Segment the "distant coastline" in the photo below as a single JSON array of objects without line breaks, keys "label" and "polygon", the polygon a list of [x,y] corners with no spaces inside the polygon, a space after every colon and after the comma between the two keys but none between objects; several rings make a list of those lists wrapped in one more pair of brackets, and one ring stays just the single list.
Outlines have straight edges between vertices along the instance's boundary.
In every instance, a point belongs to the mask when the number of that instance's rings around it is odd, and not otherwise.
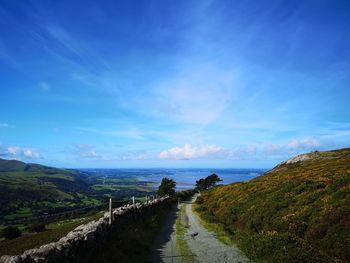
[{"label": "distant coastline", "polygon": [[136,169],[138,168],[126,169],[105,169],[92,168],[88,169],[75,169],[73,170],[87,171],[96,175],[101,174],[105,175],[109,171],[116,177],[136,177],[138,181],[151,182],[158,186],[163,177],[168,177],[175,180],[177,183],[177,189],[180,190],[194,188],[196,180],[198,180],[212,173],[218,174],[222,180],[222,184],[228,184],[236,182],[247,181],[252,179],[264,173],[270,169],[262,168],[144,168]]}]

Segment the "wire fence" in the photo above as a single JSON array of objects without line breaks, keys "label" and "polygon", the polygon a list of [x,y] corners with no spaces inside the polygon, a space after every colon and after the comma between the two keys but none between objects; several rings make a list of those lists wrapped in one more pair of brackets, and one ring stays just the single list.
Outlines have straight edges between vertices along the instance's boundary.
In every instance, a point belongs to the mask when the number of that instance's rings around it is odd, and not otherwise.
[{"label": "wire fence", "polygon": [[94,205],[90,206],[82,207],[77,208],[55,213],[33,216],[27,218],[12,220],[0,220],[0,224],[5,225],[12,225],[30,223],[40,221],[45,221],[45,220],[57,217],[62,217],[66,215],[77,213],[78,214],[82,212],[85,212],[106,206],[107,205],[103,203],[103,204]]}]

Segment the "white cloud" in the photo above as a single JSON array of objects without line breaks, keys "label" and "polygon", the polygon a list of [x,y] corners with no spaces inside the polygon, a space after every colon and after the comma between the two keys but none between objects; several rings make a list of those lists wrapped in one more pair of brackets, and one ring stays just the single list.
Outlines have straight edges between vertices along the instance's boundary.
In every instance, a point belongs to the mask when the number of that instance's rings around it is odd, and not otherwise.
[{"label": "white cloud", "polygon": [[317,139],[313,138],[303,138],[301,139],[293,139],[289,141],[290,142],[275,144],[277,143],[269,143],[265,144],[262,148],[264,153],[271,155],[280,155],[294,153],[304,152],[313,150],[317,150],[319,148],[323,148],[323,144]]},{"label": "white cloud", "polygon": [[220,147],[214,144],[210,145],[205,145],[198,147],[194,147],[190,144],[186,144],[182,147],[177,147],[171,148],[167,150],[161,151],[158,156],[159,159],[171,159],[175,160],[188,159],[207,159],[205,158],[218,159],[227,157],[230,155],[230,151],[226,149]]},{"label": "white cloud", "polygon": [[313,138],[307,138],[303,139],[294,139],[290,141],[287,145],[287,147],[289,150],[293,150],[308,149],[316,147],[320,147],[321,145],[320,141],[317,140]]},{"label": "white cloud", "polygon": [[24,149],[23,151],[23,155],[28,158],[33,159],[39,159],[40,157],[40,155],[38,153],[31,149]]},{"label": "white cloud", "polygon": [[39,159],[42,157],[41,156],[36,150],[29,148],[23,148],[15,146],[9,146],[7,147],[1,147],[0,150],[0,156],[3,156],[9,158],[15,158],[22,159],[20,158],[29,159]]},{"label": "white cloud", "polygon": [[21,149],[18,147],[11,146],[7,148],[7,150],[8,154],[15,155],[16,155],[21,152]]}]

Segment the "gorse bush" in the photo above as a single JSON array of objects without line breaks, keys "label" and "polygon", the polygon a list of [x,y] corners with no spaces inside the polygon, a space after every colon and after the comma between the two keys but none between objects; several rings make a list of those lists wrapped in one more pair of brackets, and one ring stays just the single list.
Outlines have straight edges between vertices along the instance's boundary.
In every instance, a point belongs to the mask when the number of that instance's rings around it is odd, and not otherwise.
[{"label": "gorse bush", "polygon": [[281,164],[264,175],[247,182],[218,187],[203,192],[197,203],[197,210],[205,220],[220,224],[232,238],[251,259],[260,261],[277,262],[350,262],[350,149],[344,149],[333,151],[311,153],[308,160]]}]

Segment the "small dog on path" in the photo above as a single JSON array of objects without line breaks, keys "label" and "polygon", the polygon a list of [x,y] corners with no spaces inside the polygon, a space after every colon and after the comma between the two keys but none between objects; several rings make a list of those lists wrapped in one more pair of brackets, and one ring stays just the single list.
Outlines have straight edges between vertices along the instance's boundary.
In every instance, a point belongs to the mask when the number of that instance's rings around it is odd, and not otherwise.
[{"label": "small dog on path", "polygon": [[198,232],[190,234],[191,237],[194,238],[198,235]]}]

